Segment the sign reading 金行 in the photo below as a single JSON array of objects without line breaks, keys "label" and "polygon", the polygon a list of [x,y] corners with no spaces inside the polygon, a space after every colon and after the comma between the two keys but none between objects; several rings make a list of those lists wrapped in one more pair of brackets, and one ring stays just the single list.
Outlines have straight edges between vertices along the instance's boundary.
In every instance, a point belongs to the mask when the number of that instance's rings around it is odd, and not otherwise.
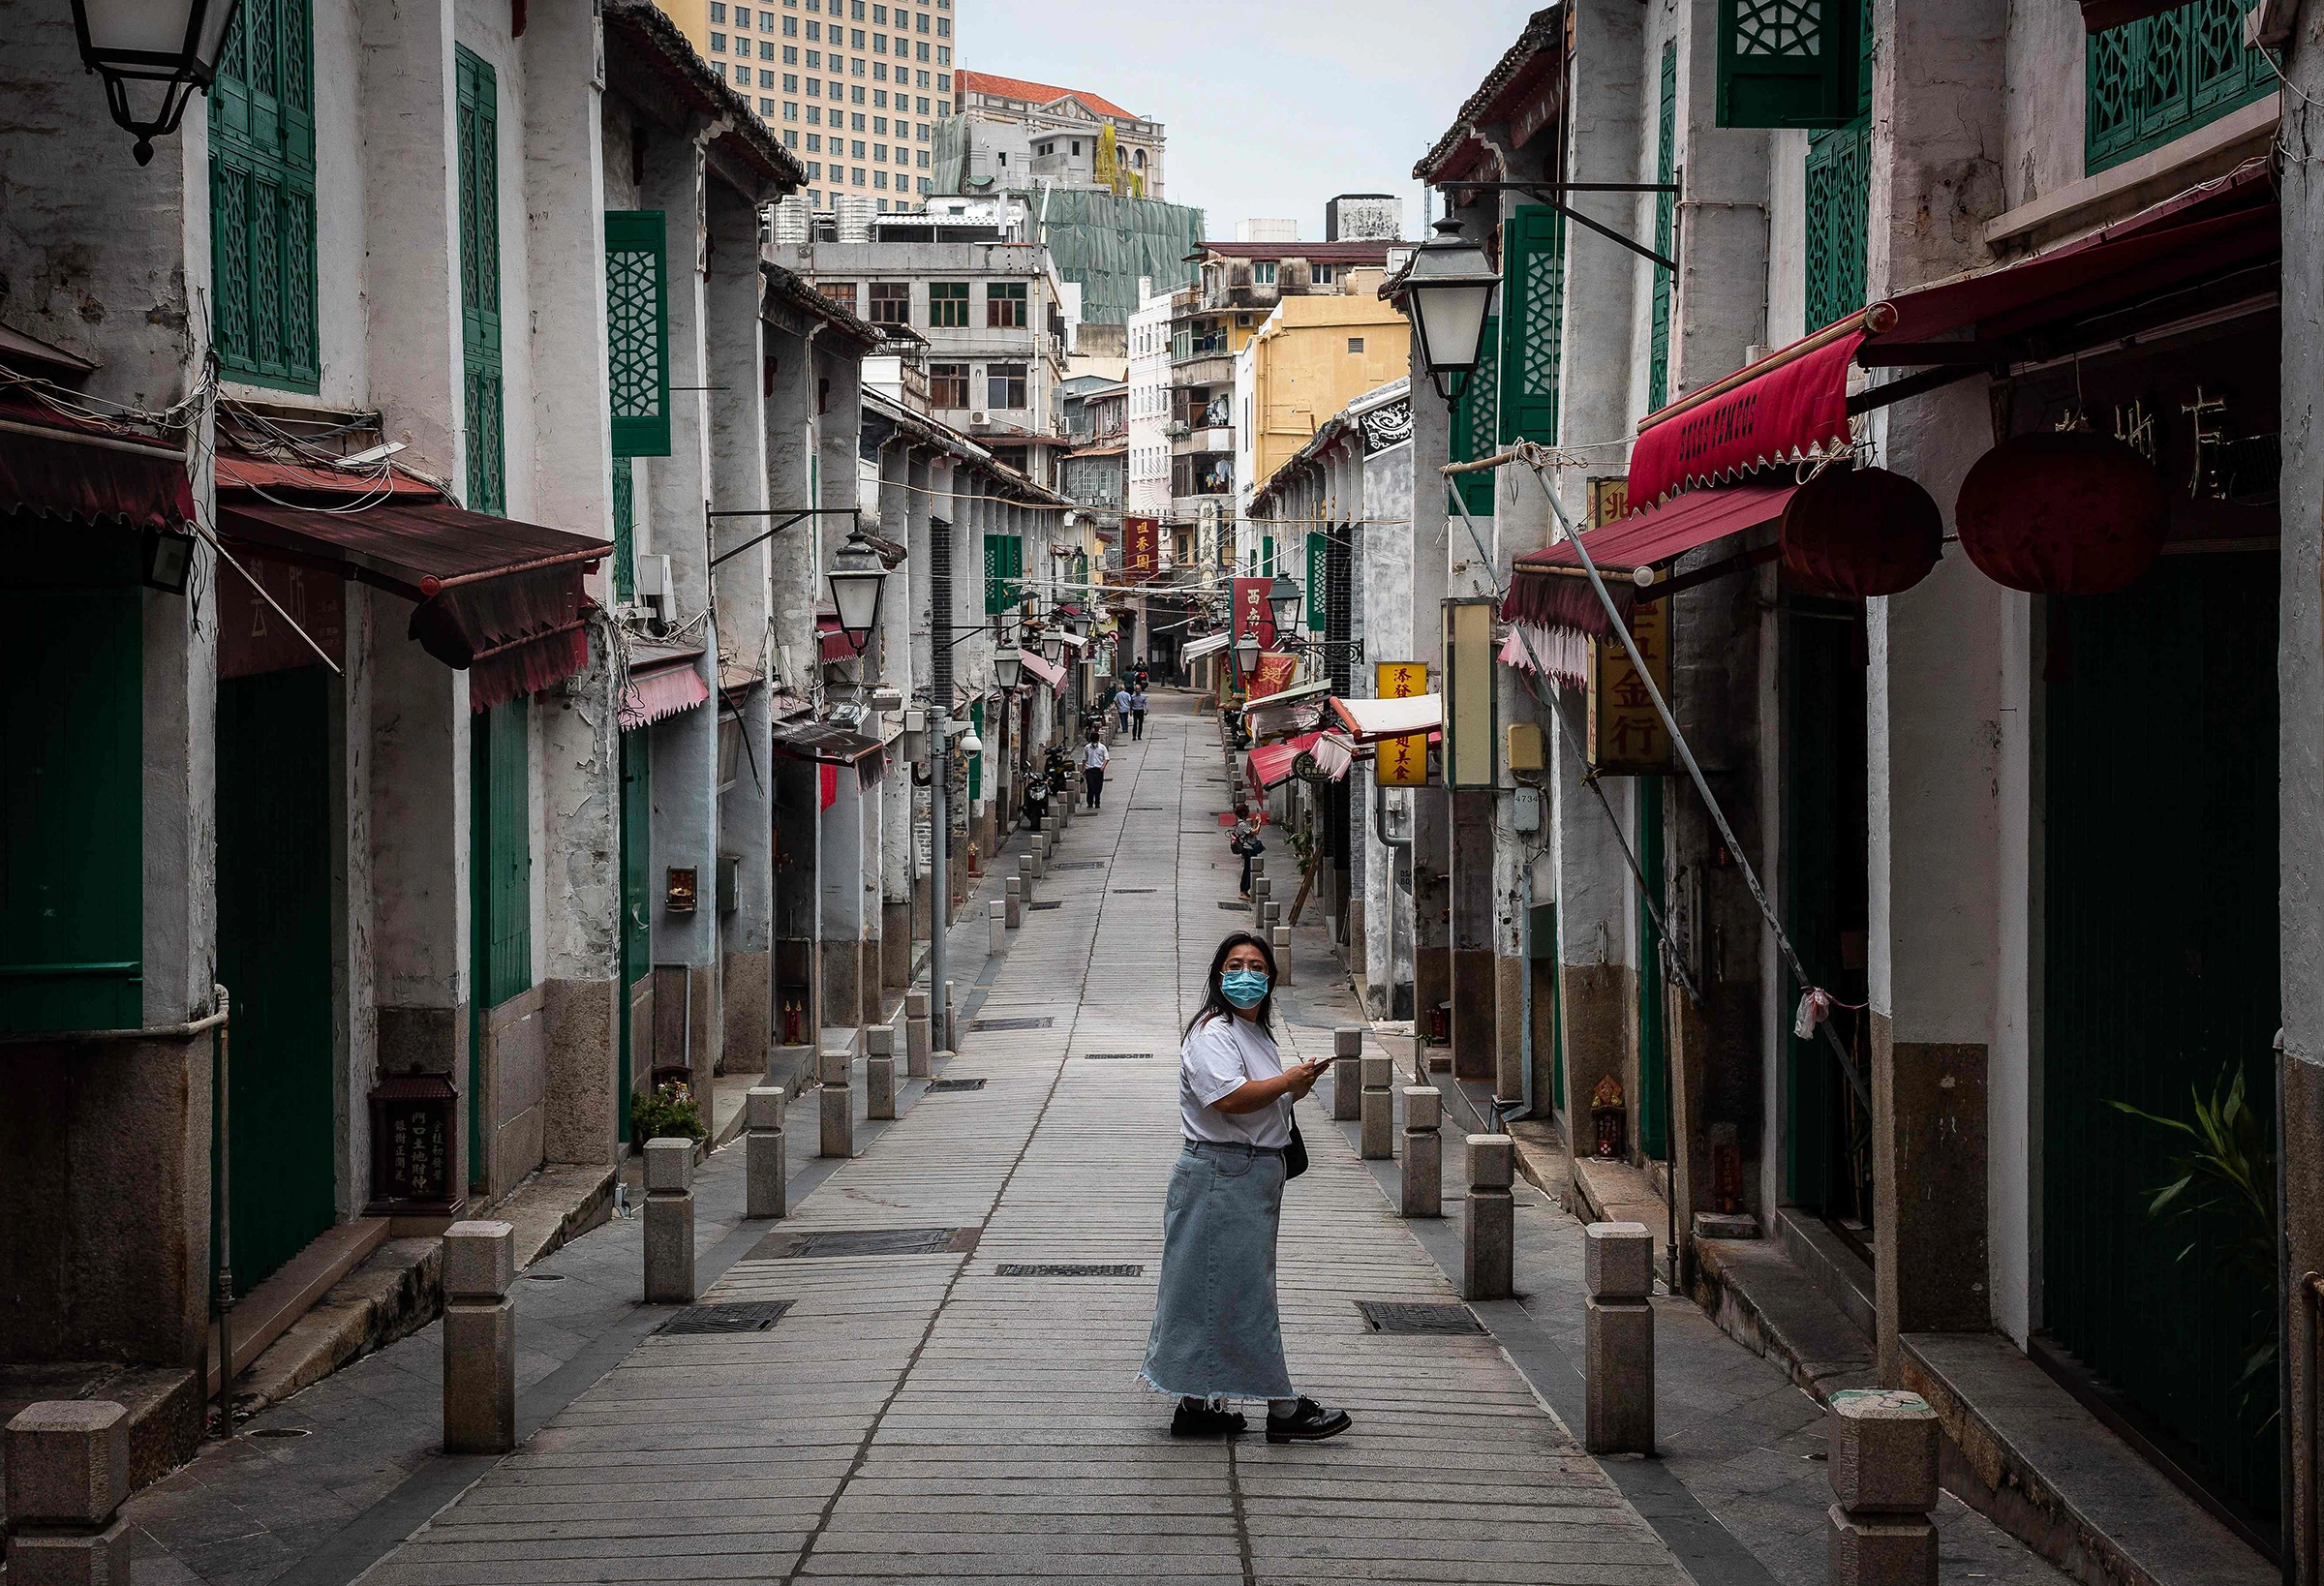
[{"label": "sign reading \u91d1\u884c", "polygon": [[[1375,748],[1375,780],[1380,786],[1427,786],[1427,734],[1418,733],[1380,740]],[[1387,661],[1375,663],[1375,697],[1389,699],[1422,697],[1428,692],[1428,666],[1421,661]]]},{"label": "sign reading \u91d1\u884c", "polygon": [[1151,517],[1126,516],[1122,519],[1125,544],[1124,570],[1128,581],[1142,582],[1155,577],[1159,570],[1159,521]]},{"label": "sign reading \u91d1\u884c", "polygon": [[[1642,680],[1617,638],[1599,638],[1591,646],[1587,716],[1587,751],[1591,765],[1601,773],[1615,775],[1662,775],[1673,770],[1672,745]],[[1668,599],[1638,602],[1631,619],[1631,634],[1659,689],[1667,699],[1670,631]]]}]

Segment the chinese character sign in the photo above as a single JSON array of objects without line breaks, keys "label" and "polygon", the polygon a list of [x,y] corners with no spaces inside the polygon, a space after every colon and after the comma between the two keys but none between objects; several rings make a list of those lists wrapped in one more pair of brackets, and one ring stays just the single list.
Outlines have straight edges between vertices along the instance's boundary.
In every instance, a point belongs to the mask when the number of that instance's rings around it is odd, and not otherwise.
[{"label": "chinese character sign", "polygon": [[1388,661],[1375,663],[1375,697],[1386,699],[1422,697],[1428,692],[1428,668],[1426,663],[1416,661]]},{"label": "chinese character sign", "polygon": [[1297,665],[1296,656],[1268,654],[1260,657],[1249,680],[1248,696],[1252,701],[1279,692],[1291,685]]},{"label": "chinese character sign", "polygon": [[1130,582],[1141,582],[1154,577],[1159,570],[1158,521],[1151,517],[1124,517],[1123,522],[1125,544],[1125,571]]},{"label": "chinese character sign", "polygon": [[1422,732],[1379,740],[1375,747],[1375,781],[1382,787],[1422,787],[1427,785],[1427,735]]},{"label": "chinese character sign", "polygon": [[[1587,717],[1589,760],[1598,771],[1615,775],[1660,775],[1673,768],[1671,744],[1647,689],[1618,639],[1600,638],[1592,644]],[[1631,622],[1632,635],[1657,687],[1667,698],[1669,667],[1669,601],[1639,601]]]},{"label": "chinese character sign", "polygon": [[1233,634],[1238,639],[1246,633],[1257,633],[1263,650],[1271,650],[1277,641],[1271,609],[1266,597],[1272,581],[1270,577],[1244,577],[1232,580],[1233,617]]}]

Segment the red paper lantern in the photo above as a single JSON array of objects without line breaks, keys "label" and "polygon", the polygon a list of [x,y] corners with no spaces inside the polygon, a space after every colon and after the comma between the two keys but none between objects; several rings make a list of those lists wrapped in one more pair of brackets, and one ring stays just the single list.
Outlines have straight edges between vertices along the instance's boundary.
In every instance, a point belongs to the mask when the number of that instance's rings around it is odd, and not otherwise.
[{"label": "red paper lantern", "polygon": [[1856,599],[1900,594],[1923,580],[1942,555],[1942,524],[1940,506],[1921,485],[1903,475],[1881,468],[1827,469],[1793,494],[1782,518],[1781,542],[1784,568],[1792,586],[1808,594]]},{"label": "red paper lantern", "polygon": [[2095,595],[2121,590],[2146,572],[2159,552],[2168,523],[2168,501],[2161,481],[2142,454],[2121,441],[2090,432],[2065,430],[2016,437],[1996,446],[1975,463],[1961,487],[1954,515],[1961,545],[1973,564],[1995,582],[2015,590],[2041,595]]}]

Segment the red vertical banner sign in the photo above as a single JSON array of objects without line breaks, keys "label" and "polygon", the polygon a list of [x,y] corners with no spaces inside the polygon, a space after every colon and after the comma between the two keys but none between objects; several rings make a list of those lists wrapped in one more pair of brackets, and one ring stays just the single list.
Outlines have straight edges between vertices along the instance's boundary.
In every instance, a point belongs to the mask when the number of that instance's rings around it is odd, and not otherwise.
[{"label": "red vertical banner sign", "polygon": [[1238,640],[1247,633],[1256,633],[1263,651],[1271,650],[1277,642],[1271,608],[1266,596],[1273,579],[1267,577],[1237,578],[1232,581],[1233,614],[1233,633]]},{"label": "red vertical banner sign", "polygon": [[1125,516],[1123,520],[1125,546],[1124,569],[1129,582],[1142,582],[1153,578],[1159,572],[1159,527],[1157,518]]}]

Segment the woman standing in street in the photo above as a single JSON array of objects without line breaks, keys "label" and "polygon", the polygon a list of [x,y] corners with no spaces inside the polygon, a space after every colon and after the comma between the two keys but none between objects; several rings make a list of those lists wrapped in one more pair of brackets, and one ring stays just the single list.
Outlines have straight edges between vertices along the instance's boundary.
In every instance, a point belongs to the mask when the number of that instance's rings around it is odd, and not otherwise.
[{"label": "woman standing in street", "polygon": [[1148,698],[1142,682],[1130,695],[1130,717],[1131,737],[1134,741],[1142,739],[1148,706]]},{"label": "woman standing in street", "polygon": [[1091,730],[1083,748],[1081,757],[1084,773],[1086,808],[1094,810],[1099,808],[1106,767],[1110,758],[1109,750],[1096,732]]},{"label": "woman standing in street", "polygon": [[1203,1003],[1190,1022],[1181,1052],[1180,1103],[1184,1146],[1169,1181],[1157,1308],[1141,1377],[1158,1391],[1180,1396],[1171,1427],[1174,1437],[1241,1432],[1248,1423],[1224,1401],[1266,1398],[1268,1442],[1320,1441],[1349,1429],[1351,1417],[1293,1392],[1283,1350],[1275,1287],[1276,1248],[1286,1172],[1285,1148],[1295,1141],[1292,1103],[1307,1094],[1324,1069],[1321,1063],[1283,1065],[1271,1034],[1272,955],[1257,937],[1238,930],[1222,940],[1208,968]]}]

